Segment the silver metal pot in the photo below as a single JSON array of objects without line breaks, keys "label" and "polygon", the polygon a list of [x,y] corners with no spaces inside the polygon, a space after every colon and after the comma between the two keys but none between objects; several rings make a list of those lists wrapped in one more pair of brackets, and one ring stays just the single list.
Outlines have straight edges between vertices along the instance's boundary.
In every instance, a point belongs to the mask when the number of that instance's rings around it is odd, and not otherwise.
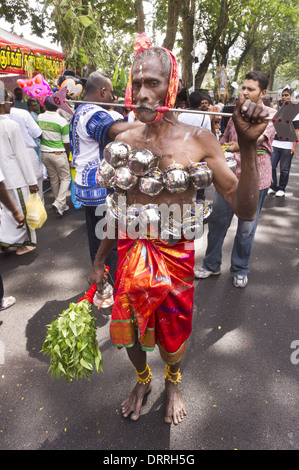
[{"label": "silver metal pot", "polygon": [[117,186],[125,190],[129,189],[135,186],[138,182],[138,178],[136,175],[132,174],[128,167],[126,166],[121,166],[123,167],[118,167],[115,171],[115,186]]},{"label": "silver metal pot", "polygon": [[230,169],[235,173],[236,171],[237,163],[234,157],[234,154],[230,152],[225,152],[226,161]]},{"label": "silver metal pot", "polygon": [[140,178],[139,183],[139,188],[141,192],[150,196],[153,197],[159,194],[163,189],[163,175],[161,171],[157,168],[153,168],[155,169],[150,170],[147,175]]},{"label": "silver metal pot", "polygon": [[134,149],[131,153],[128,159],[128,165],[130,170],[134,175],[138,176],[142,176],[146,175],[148,171],[156,165],[157,159],[150,150],[144,149]]},{"label": "silver metal pot", "polygon": [[167,190],[172,193],[177,193],[185,191],[188,187],[189,183],[189,173],[185,170],[183,165],[175,163],[168,166],[167,166],[163,173],[164,185]]},{"label": "silver metal pot", "polygon": [[172,218],[168,218],[161,226],[161,229],[159,237],[162,242],[169,245],[173,245],[177,243],[181,239],[182,235],[182,223]]},{"label": "silver metal pot", "polygon": [[104,160],[102,160],[99,165],[96,175],[96,180],[100,187],[102,185],[99,183],[103,183],[103,187],[109,188],[114,186],[115,169],[109,164]]},{"label": "silver metal pot", "polygon": [[[95,178],[97,185],[103,188],[111,188],[110,183],[110,182],[106,182],[100,173],[98,169],[95,176]],[[111,179],[111,184],[114,182],[114,178]]]},{"label": "silver metal pot", "polygon": [[212,172],[208,167],[207,163],[205,162],[194,162],[188,166],[188,170],[190,178],[193,184],[195,189],[199,189],[204,188],[208,186],[212,183]]},{"label": "silver metal pot", "polygon": [[204,208],[203,204],[196,203],[189,208],[191,209],[184,214],[182,223],[183,225],[183,233],[184,237],[188,240],[194,240],[200,238],[203,234],[203,218]]},{"label": "silver metal pot", "polygon": [[106,145],[103,152],[104,159],[112,166],[116,168],[120,166],[124,166],[126,164],[131,151],[131,147],[127,143],[120,141],[113,141]]},{"label": "silver metal pot", "polygon": [[160,213],[157,204],[148,204],[141,207],[139,211],[139,218],[140,230],[145,232],[152,238],[157,239],[159,235],[160,227]]}]

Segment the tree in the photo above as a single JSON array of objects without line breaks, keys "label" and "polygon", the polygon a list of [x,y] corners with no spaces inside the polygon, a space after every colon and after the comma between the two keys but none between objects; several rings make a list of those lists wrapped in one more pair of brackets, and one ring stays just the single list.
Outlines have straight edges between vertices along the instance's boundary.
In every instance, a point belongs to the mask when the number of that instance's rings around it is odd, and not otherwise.
[{"label": "tree", "polygon": [[168,0],[167,5],[168,6],[167,11],[167,25],[166,34],[162,46],[167,49],[172,51],[174,47],[177,34],[178,26],[178,22],[184,0]]},{"label": "tree", "polygon": [[222,34],[229,20],[229,9],[234,2],[229,0],[212,0],[200,4],[201,7],[200,12],[202,32],[199,36],[199,41],[204,35],[207,50],[203,60],[200,65],[196,74],[195,83],[197,88],[200,88],[204,78],[207,72],[217,45]]}]

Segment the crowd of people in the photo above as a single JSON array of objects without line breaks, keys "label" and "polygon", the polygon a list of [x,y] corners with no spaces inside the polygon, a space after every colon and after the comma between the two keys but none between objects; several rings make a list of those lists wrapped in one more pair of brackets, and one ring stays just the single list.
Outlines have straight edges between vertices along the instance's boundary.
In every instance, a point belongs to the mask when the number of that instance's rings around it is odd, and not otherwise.
[{"label": "crowd of people", "polygon": [[[152,389],[151,371],[147,359],[147,352],[158,346],[161,357],[165,364],[165,387],[166,393],[165,422],[178,424],[186,414],[186,408],[178,386],[182,379],[180,368],[192,327],[194,277],[201,279],[220,274],[222,245],[234,213],[239,220],[232,253],[231,270],[234,286],[245,287],[248,281],[248,264],[261,208],[269,187],[279,196],[278,191],[285,190],[286,178],[278,185],[273,175],[278,161],[283,158],[272,147],[275,134],[273,123],[265,118],[275,114],[275,110],[263,104],[268,82],[266,75],[261,72],[251,72],[246,75],[237,102],[213,104],[210,97],[195,91],[188,96],[191,110],[220,112],[234,111],[234,116],[226,120],[215,114],[157,112],[156,106],[174,107],[180,87],[178,68],[175,56],[168,50],[157,47],[149,47],[136,54],[131,69],[126,95],[128,104],[136,103],[132,119],[108,107],[114,100],[112,81],[106,74],[97,71],[90,74],[85,85],[83,104],[79,105],[70,119],[61,116],[57,107],[47,98],[43,112],[38,113],[34,100],[22,100],[18,90],[14,96],[4,90],[0,106],[0,197],[2,205],[0,231],[0,244],[5,251],[17,248],[16,255],[25,255],[36,248],[36,233],[27,226],[25,215],[25,204],[28,193],[38,193],[43,202],[43,179],[49,177],[53,199],[52,206],[59,219],[68,209],[66,199],[71,183],[70,167],[75,169],[75,196],[85,212],[87,234],[92,269],[88,280],[101,292],[106,265],[110,265],[110,272],[114,282],[114,304],[110,324],[111,341],[118,347],[124,347],[136,372],[136,382],[132,391],[122,404],[123,416],[138,420],[144,396]],[[183,207],[205,197],[196,193],[191,184],[174,192],[165,188],[154,196],[145,194],[136,184],[120,191],[99,186],[96,177],[105,146],[112,141],[125,143],[131,149],[147,149],[159,157],[158,166],[162,174],[172,165],[186,172],[189,165],[205,161],[213,174],[215,192],[212,215],[208,227],[208,244],[202,267],[194,272],[194,246],[187,242],[183,235],[179,240],[162,242],[161,238],[132,239],[127,234],[119,239],[107,238],[99,239],[96,233],[96,224],[105,217],[99,209],[109,194],[125,194],[128,207],[139,205],[144,209],[152,204]],[[236,174],[228,167],[222,148],[228,148],[237,161]],[[15,298],[4,297],[2,279],[0,284],[1,310],[14,304]]]},{"label": "crowd of people", "polygon": [[[258,140],[258,162],[260,178],[260,192],[258,210],[254,221],[248,222],[239,219],[231,256],[231,265],[230,269],[235,287],[244,287],[248,284],[249,262],[260,212],[267,194],[279,197],[285,196],[285,191],[288,181],[293,156],[297,157],[296,146],[296,141],[278,138],[272,121],[270,121],[265,131]],[[204,279],[210,276],[221,274],[222,248],[227,231],[231,224],[234,214],[231,208],[216,190],[213,201],[213,213],[208,226],[208,244],[202,266],[194,272],[197,279]],[[232,118],[227,116],[219,117],[212,114],[208,120],[206,115],[181,113],[178,119],[183,122],[197,126],[209,128],[215,135],[225,149],[233,153],[237,163],[236,175],[240,174],[240,155],[236,132]],[[292,91],[288,85],[282,91],[280,100],[274,103],[266,98],[268,83],[268,77],[261,72],[251,72],[246,75],[242,90],[244,95],[256,103],[261,104],[268,109],[269,116],[273,117],[282,104],[292,100]],[[190,94],[188,103],[189,109],[228,113],[233,113],[236,103],[236,98],[231,97],[224,106],[221,100],[214,105],[211,98],[197,91]],[[292,120],[299,139],[299,114]],[[204,199],[204,190],[198,190],[196,199]],[[277,168],[280,164],[280,174],[279,181],[277,181]]]}]

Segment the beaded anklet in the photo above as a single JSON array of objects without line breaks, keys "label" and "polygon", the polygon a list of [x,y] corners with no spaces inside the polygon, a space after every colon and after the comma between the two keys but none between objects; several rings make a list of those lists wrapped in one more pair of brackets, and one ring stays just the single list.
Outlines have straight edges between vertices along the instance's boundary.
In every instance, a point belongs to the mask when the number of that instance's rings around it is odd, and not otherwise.
[{"label": "beaded anklet", "polygon": [[[139,373],[136,368],[135,368],[137,379],[137,383],[140,384],[144,385],[150,382],[151,380],[152,374],[148,364],[147,364],[145,369],[143,372]],[[146,371],[148,372],[147,376],[144,378],[139,377],[142,376]]]},{"label": "beaded anklet", "polygon": [[[166,379],[172,383],[176,385],[181,382],[181,377],[180,369],[178,369],[178,371],[174,373],[171,372],[170,367],[167,363],[166,365],[165,372],[166,370],[165,379]],[[175,379],[171,377],[173,376],[177,376],[177,378]]]}]

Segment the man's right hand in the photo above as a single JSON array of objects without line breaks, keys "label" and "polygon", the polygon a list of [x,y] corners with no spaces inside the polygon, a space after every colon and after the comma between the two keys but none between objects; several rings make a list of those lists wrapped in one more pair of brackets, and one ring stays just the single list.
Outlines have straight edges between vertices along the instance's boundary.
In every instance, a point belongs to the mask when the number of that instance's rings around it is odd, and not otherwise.
[{"label": "man's right hand", "polygon": [[18,224],[17,228],[20,228],[24,226],[25,222],[25,217],[23,213],[21,211],[17,210],[17,211],[12,213],[14,218]]},{"label": "man's right hand", "polygon": [[98,293],[102,291],[102,287],[104,275],[104,272],[106,267],[107,266],[103,265],[100,267],[94,264],[93,268],[90,274],[88,279],[88,283],[91,285],[96,284],[97,289]]},{"label": "man's right hand", "polygon": [[255,103],[249,100],[245,100],[244,94],[239,93],[237,104],[234,111],[233,116],[233,120],[238,136],[238,141],[239,145],[243,144],[252,143],[256,142],[257,140],[267,127],[268,122],[265,118],[269,116],[267,109],[262,106]]},{"label": "man's right hand", "polygon": [[29,190],[31,194],[38,192],[39,188],[37,184],[35,185],[33,185],[29,186]]}]

